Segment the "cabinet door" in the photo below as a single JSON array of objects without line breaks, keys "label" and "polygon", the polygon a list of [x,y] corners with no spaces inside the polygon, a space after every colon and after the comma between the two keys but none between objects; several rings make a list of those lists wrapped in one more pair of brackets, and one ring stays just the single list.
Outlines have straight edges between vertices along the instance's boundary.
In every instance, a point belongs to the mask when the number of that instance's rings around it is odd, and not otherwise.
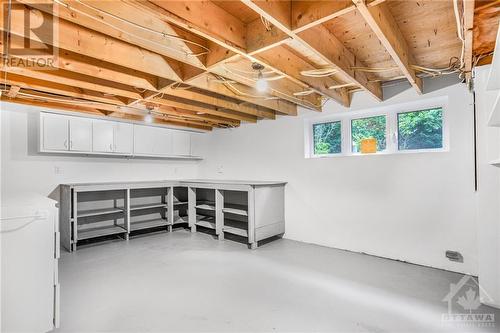
[{"label": "cabinet door", "polygon": [[41,120],[42,118],[42,146],[44,150],[64,151],[69,149],[69,117],[60,115],[43,114]]},{"label": "cabinet door", "polygon": [[69,122],[70,124],[70,146],[69,144],[70,150],[75,151],[90,152],[92,148],[92,120],[78,117],[71,117]]},{"label": "cabinet door", "polygon": [[134,133],[132,124],[116,122],[114,128],[114,152],[121,153],[132,154],[133,148]]},{"label": "cabinet door", "polygon": [[172,130],[168,129],[155,127],[150,127],[153,131],[154,135],[154,141],[151,143],[154,144],[153,154],[158,155],[165,156],[172,155]]},{"label": "cabinet door", "polygon": [[93,120],[92,125],[92,152],[114,152],[114,122],[102,120]]},{"label": "cabinet door", "polygon": [[178,155],[187,156],[191,155],[191,135],[189,132],[177,131],[173,131],[172,134],[172,154],[174,155]]},{"label": "cabinet door", "polygon": [[134,154],[141,155],[153,155],[153,151],[154,135],[153,127],[138,125],[134,125]]}]

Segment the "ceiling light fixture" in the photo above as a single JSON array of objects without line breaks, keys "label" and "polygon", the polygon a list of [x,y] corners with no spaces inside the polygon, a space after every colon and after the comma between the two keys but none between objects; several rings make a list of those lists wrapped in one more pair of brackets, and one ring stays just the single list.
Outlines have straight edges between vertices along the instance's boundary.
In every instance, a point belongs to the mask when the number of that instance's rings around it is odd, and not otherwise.
[{"label": "ceiling light fixture", "polygon": [[153,118],[152,111],[154,108],[154,106],[152,105],[146,105],[148,112],[145,116],[144,118],[144,122],[148,123],[152,123],[153,122]]},{"label": "ceiling light fixture", "polygon": [[153,119],[153,118],[150,111],[149,111],[144,118],[144,122],[148,123],[152,123]]},{"label": "ceiling light fixture", "polygon": [[263,76],[262,71],[264,68],[264,66],[258,63],[254,62],[253,64],[252,62],[252,69],[256,71],[258,71],[258,78],[256,82],[256,87],[257,91],[262,92],[266,92],[268,89],[268,83]]}]

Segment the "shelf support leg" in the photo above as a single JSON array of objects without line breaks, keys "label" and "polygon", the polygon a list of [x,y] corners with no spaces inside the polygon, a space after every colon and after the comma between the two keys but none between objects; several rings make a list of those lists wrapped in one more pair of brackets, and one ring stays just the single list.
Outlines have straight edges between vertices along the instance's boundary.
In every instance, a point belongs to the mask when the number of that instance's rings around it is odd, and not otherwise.
[{"label": "shelf support leg", "polygon": [[195,209],[196,203],[196,189],[191,187],[188,187],[188,222],[190,229],[191,227],[191,232],[196,232],[196,207]]},{"label": "shelf support leg", "polygon": [[223,232],[224,220],[224,215],[223,211],[224,201],[223,191],[216,188],[215,193],[215,215],[216,231],[216,235],[218,235],[220,240],[224,238]]},{"label": "shelf support leg", "polygon": [[173,228],[174,220],[174,203],[173,205],[174,192],[173,187],[168,187],[167,190],[166,202],[167,204],[167,218],[168,226],[167,228],[168,232],[172,232]]},{"label": "shelf support leg", "polygon": [[125,227],[126,231],[125,240],[129,241],[130,229],[130,189],[126,189],[125,191],[124,202],[124,208],[125,210],[124,215],[125,219],[124,224],[125,222]]}]

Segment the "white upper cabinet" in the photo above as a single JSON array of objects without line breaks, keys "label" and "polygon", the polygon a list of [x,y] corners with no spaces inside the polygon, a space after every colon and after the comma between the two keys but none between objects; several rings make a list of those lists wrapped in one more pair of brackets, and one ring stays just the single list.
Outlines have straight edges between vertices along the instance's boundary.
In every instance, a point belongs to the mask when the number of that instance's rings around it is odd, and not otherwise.
[{"label": "white upper cabinet", "polygon": [[114,152],[114,122],[102,120],[93,120],[92,127],[92,151],[97,152]]},{"label": "white upper cabinet", "polygon": [[199,158],[191,155],[191,132],[154,126],[139,125],[102,119],[96,119],[45,112],[40,112],[40,143],[39,147],[41,152],[59,152],[116,155],[175,158]]},{"label": "white upper cabinet", "polygon": [[70,141],[69,148],[71,151],[88,152],[92,151],[92,119],[90,119],[79,117],[70,117],[69,121],[69,125]]},{"label": "white upper cabinet", "polygon": [[114,152],[118,153],[133,154],[134,129],[134,125],[126,123],[116,122],[114,128]]},{"label": "white upper cabinet", "polygon": [[134,125],[134,154],[143,155],[150,155],[154,154],[153,149],[154,137],[154,133],[149,126]]},{"label": "white upper cabinet", "polygon": [[172,131],[172,154],[174,155],[178,155],[187,156],[191,155],[191,134],[187,132],[177,131]]},{"label": "white upper cabinet", "polygon": [[46,114],[42,114],[41,119],[40,125],[41,137],[41,146],[42,150],[64,151],[69,149],[69,117],[62,116],[58,115]]},{"label": "white upper cabinet", "polygon": [[154,155],[160,155],[165,156],[172,155],[172,130],[168,129],[156,127],[154,130]]},{"label": "white upper cabinet", "polygon": [[134,128],[134,154],[141,155],[149,155],[168,156],[172,155],[172,130],[158,127],[149,126],[135,125]]}]

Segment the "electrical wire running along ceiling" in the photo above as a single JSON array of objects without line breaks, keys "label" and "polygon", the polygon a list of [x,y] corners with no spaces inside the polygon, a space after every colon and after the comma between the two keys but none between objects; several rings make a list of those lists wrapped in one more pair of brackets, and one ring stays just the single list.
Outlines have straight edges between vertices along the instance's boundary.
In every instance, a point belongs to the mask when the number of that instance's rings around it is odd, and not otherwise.
[{"label": "electrical wire running along ceiling", "polygon": [[[386,81],[407,80],[418,93],[423,93],[422,77],[448,75],[457,75],[469,82],[473,65],[490,62],[499,18],[500,1],[443,0],[439,1],[421,0],[253,1],[180,1],[152,0],[148,1],[32,0],[4,1],[2,8],[3,45],[11,46],[2,49],[4,60],[2,67],[2,100],[137,121],[150,121],[162,125],[186,127],[207,131],[217,128],[238,127],[241,123],[297,115],[297,105],[320,112],[325,100],[330,99],[349,107],[352,93],[364,90],[376,100],[383,100],[381,85]],[[36,57],[50,57],[55,49],[57,57],[51,68],[40,66]],[[27,15],[37,29],[30,33],[25,28]],[[40,45],[35,59],[32,50]],[[22,48],[29,44],[31,48],[27,51]]]}]

